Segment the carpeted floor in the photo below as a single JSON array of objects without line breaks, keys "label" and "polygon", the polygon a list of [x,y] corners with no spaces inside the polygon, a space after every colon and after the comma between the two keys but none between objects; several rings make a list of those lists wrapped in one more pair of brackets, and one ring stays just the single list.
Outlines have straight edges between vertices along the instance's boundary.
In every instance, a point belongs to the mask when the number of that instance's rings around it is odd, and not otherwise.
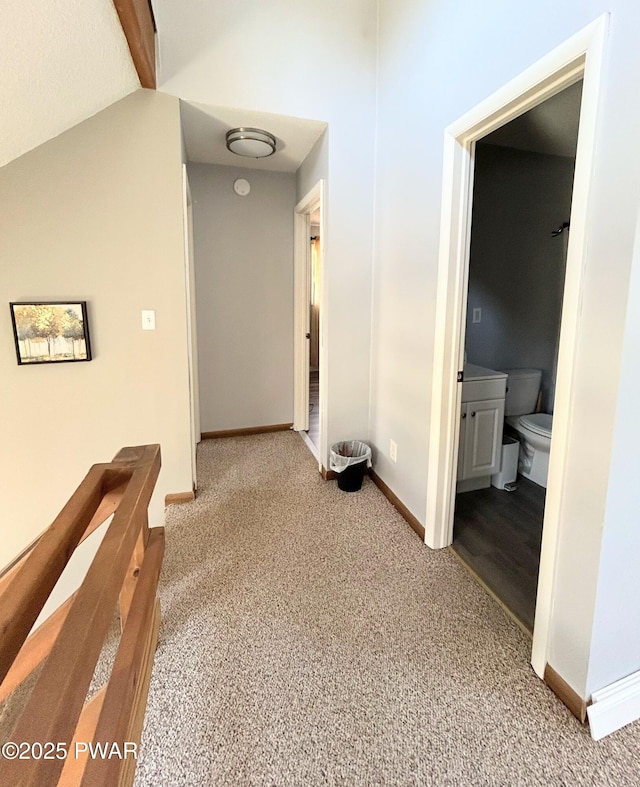
[{"label": "carpeted floor", "polygon": [[596,744],[529,667],[530,642],[448,551],[429,551],[367,478],[360,493],[346,494],[319,477],[315,460],[294,432],[204,442],[199,449],[199,498],[192,504],[170,507],[167,517],[167,551],[161,584],[163,627],[157,652],[136,779],[136,785],[363,785],[638,785],[640,726],[636,723]]}]

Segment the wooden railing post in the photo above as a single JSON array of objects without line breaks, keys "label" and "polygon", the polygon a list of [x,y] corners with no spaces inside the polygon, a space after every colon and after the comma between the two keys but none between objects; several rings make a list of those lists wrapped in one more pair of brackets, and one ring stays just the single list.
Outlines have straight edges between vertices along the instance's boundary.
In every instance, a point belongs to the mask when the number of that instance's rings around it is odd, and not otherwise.
[{"label": "wooden railing post", "polygon": [[[161,467],[159,445],[123,448],[111,463],[94,466],[52,525],[11,570],[0,587],[0,701],[16,688],[42,661],[44,665],[12,734],[14,740],[37,745],[51,740],[68,749],[67,759],[35,757],[24,760],[0,759],[0,785],[87,784],[132,784],[135,763],[126,760],[94,759],[75,761],[74,741],[109,741],[117,744],[139,739],[159,625],[159,608],[156,595],[164,551],[164,528],[149,529],[147,508]],[[26,639],[50,592],[78,544],[109,517],[114,514],[80,589]],[[92,701],[85,704],[87,691],[117,604],[121,612],[122,634],[110,680]]]},{"label": "wooden railing post", "polygon": [[119,597],[119,604],[121,624],[121,629],[124,629],[131,605],[144,559],[146,550],[149,531],[146,516],[142,527],[141,527],[127,572]]}]

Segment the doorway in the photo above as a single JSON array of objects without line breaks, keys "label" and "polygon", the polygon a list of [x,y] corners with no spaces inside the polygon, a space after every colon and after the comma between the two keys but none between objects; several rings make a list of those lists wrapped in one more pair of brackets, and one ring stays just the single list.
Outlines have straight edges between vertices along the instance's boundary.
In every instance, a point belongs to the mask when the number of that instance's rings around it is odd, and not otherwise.
[{"label": "doorway", "polygon": [[183,211],[184,245],[187,341],[190,406],[190,431],[192,482],[192,490],[195,494],[197,487],[197,464],[196,460],[197,446],[201,440],[199,389],[196,314],[195,268],[193,230],[193,205],[186,164],[183,164]]},{"label": "doorway", "polygon": [[298,432],[316,458],[321,470],[326,452],[326,415],[325,410],[326,365],[323,336],[326,329],[323,308],[324,194],[323,180],[319,182],[296,206],[294,215],[295,229],[294,276],[295,288],[294,319],[294,420],[293,429]]},{"label": "doorway", "polygon": [[320,398],[319,392],[320,358],[320,284],[322,257],[321,250],[320,209],[318,205],[310,216],[310,247],[309,280],[310,284],[309,293],[309,419],[307,434],[312,443],[319,452],[320,422],[319,416]]},{"label": "doorway", "polygon": [[477,141],[582,79],[583,87],[571,214],[571,232],[567,258],[554,411],[555,419],[553,449],[550,455],[531,659],[532,666],[540,678],[544,675],[551,644],[554,590],[562,521],[574,516],[578,500],[563,497],[564,482],[570,467],[581,462],[572,447],[570,415],[575,406],[579,383],[572,361],[578,341],[580,322],[580,303],[589,230],[590,194],[608,17],[606,13],[537,62],[445,130],[441,240],[439,257],[429,447],[425,541],[431,548],[442,548],[452,543],[458,453],[469,253],[474,163]]},{"label": "doorway", "polygon": [[[479,398],[483,384],[498,405],[499,417],[492,431],[478,437],[491,459],[492,467],[474,467],[468,446],[459,445],[458,477],[454,519],[453,550],[526,631],[533,633],[550,446],[553,440],[553,418],[563,294],[582,88],[581,80],[476,142],[466,319],[464,331],[465,353],[462,418],[481,418],[480,403],[471,405],[470,398]],[[472,424],[461,423],[461,442]],[[523,424],[539,424],[534,437]],[[498,383],[505,388],[506,397],[498,396]],[[473,387],[475,392],[466,397],[465,390]]]}]

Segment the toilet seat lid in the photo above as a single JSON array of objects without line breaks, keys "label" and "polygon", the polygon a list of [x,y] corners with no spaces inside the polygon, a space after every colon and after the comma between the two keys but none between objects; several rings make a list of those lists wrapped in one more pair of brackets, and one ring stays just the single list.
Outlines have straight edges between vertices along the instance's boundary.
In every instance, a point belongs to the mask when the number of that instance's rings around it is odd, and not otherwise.
[{"label": "toilet seat lid", "polygon": [[535,413],[537,414],[532,414],[521,416],[520,421],[523,427],[538,435],[551,438],[552,430],[552,415],[543,413]]}]

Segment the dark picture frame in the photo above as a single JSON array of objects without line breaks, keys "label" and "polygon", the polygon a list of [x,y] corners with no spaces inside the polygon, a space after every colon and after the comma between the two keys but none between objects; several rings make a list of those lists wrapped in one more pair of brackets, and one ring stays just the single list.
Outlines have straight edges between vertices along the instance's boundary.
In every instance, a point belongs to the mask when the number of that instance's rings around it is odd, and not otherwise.
[{"label": "dark picture frame", "polygon": [[30,302],[11,302],[10,307],[18,365],[35,365],[52,363],[82,362],[91,360],[91,352],[86,301],[34,301]]}]

